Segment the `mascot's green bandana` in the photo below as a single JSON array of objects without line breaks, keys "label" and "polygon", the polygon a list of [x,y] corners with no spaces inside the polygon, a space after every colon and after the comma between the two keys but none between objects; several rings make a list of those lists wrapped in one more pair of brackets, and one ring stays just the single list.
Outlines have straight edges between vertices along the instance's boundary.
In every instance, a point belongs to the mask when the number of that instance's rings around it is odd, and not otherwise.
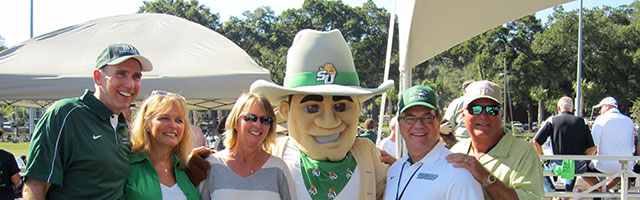
[{"label": "mascot's green bandana", "polygon": [[[298,200],[315,199],[374,199],[381,196],[385,186],[387,165],[379,161],[380,152],[370,140],[356,137],[359,116],[361,111],[361,103],[372,97],[385,91],[393,85],[393,81],[388,80],[377,88],[371,89],[361,87],[350,50],[346,42],[338,30],[325,32],[310,30],[302,30],[296,36],[288,52],[285,77],[283,87],[263,80],[255,81],[251,86],[251,93],[263,93],[275,105],[279,105],[279,117],[288,121],[289,137],[280,139],[273,154],[282,158],[287,164],[294,180]],[[335,168],[338,172],[323,169]]]}]

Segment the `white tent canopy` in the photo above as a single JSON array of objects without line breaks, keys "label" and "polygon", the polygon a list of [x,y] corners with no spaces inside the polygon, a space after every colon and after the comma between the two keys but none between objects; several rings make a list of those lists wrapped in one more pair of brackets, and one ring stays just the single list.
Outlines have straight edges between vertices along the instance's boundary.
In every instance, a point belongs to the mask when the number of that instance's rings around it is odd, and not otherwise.
[{"label": "white tent canopy", "polygon": [[442,1],[438,0],[401,0],[397,2],[398,7],[397,11],[399,28],[399,35],[400,59],[407,70],[454,46],[474,36],[505,23],[546,8],[568,2],[572,0],[469,0]]},{"label": "white tent canopy", "polygon": [[[395,22],[394,17],[398,15],[400,74],[400,81],[399,94],[411,86],[412,70],[415,66],[458,44],[490,29],[505,23],[546,8],[574,0],[455,0],[451,1],[433,0],[393,0],[394,7],[391,11],[392,17],[390,24]],[[398,137],[397,156],[405,154],[404,149],[399,145],[403,144],[402,137]],[[382,107],[379,119],[383,119],[383,113],[385,105],[386,92],[383,96]],[[390,63],[390,54],[386,58],[385,74],[388,74]],[[392,37],[389,37],[388,48],[392,47]],[[389,34],[393,34],[393,28],[390,28]],[[387,54],[392,53],[388,49]]]},{"label": "white tent canopy", "polygon": [[269,71],[257,65],[246,52],[225,37],[203,26],[178,17],[162,14],[131,14],[103,18],[64,28],[33,38],[0,53],[0,104],[45,108],[57,99],[80,96],[86,88],[94,90],[92,74],[98,54],[110,43],[123,42],[136,46],[142,55],[150,59],[154,67],[152,72],[143,72],[142,84],[139,99],[146,97],[153,90],[163,90],[178,93],[187,98],[191,109],[229,109],[234,101],[243,91],[247,91],[251,83],[258,79],[269,80]]}]

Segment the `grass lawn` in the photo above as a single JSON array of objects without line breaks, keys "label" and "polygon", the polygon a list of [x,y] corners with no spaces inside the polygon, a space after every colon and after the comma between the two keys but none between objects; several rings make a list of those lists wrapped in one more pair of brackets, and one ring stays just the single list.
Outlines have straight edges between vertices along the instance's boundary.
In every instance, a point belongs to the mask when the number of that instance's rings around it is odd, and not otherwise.
[{"label": "grass lawn", "polygon": [[29,143],[27,142],[14,143],[10,142],[0,142],[0,149],[2,149],[12,153],[16,157],[18,157],[22,155],[27,155],[29,146]]}]

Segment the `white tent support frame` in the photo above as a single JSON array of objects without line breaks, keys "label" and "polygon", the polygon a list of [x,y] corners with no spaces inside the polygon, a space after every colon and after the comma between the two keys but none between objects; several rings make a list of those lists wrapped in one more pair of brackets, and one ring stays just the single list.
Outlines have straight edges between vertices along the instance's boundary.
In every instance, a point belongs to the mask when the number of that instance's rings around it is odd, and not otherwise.
[{"label": "white tent support frame", "polygon": [[[395,18],[397,7],[399,18],[399,50],[400,58],[399,73],[400,71],[398,95],[401,95],[407,88],[411,87],[413,67],[454,46],[463,41],[494,27],[545,8],[568,2],[573,0],[540,0],[536,1],[524,0],[497,0],[477,1],[473,0],[451,1],[427,0],[404,0],[400,1],[392,0],[391,18]],[[406,155],[405,148],[400,147],[405,145],[399,133],[396,138],[397,158]],[[390,55],[387,55],[385,66],[385,75],[388,74],[389,69]],[[387,54],[391,54],[392,41],[387,43]],[[385,107],[381,106],[379,119],[383,119]],[[389,34],[393,34],[393,30],[389,28]],[[395,22],[390,20],[391,28]],[[392,35],[388,37],[389,41],[393,39]],[[379,127],[378,136],[382,132]],[[383,101],[387,97],[383,95]],[[389,78],[385,76],[385,81]]]},{"label": "white tent support frame", "polygon": [[[391,56],[392,48],[388,48],[392,46],[395,24],[395,17],[394,13],[395,7],[395,2],[394,0],[392,7],[390,19],[389,21],[390,27],[388,31],[388,37],[387,48],[386,52],[385,63],[384,80],[389,80],[389,73]],[[379,115],[377,133],[376,145],[378,145],[382,138],[382,130],[385,110],[386,106],[387,94],[388,93],[384,92],[381,98],[381,107],[380,105],[381,110]]]}]

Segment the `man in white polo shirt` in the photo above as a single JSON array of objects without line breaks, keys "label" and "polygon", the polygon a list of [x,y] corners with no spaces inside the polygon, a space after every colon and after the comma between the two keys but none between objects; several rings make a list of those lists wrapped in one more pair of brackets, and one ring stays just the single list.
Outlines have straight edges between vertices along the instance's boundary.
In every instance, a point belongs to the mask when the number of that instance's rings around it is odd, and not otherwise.
[{"label": "man in white polo shirt", "polygon": [[470,172],[461,168],[455,168],[444,158],[451,153],[439,139],[439,131],[442,115],[437,107],[438,103],[437,96],[432,89],[426,86],[419,85],[408,89],[404,92],[400,100],[399,109],[401,113],[398,118],[399,132],[404,139],[408,150],[408,155],[400,159],[391,166],[388,172],[385,200],[413,199],[483,199],[482,189],[480,183],[476,181]]}]

